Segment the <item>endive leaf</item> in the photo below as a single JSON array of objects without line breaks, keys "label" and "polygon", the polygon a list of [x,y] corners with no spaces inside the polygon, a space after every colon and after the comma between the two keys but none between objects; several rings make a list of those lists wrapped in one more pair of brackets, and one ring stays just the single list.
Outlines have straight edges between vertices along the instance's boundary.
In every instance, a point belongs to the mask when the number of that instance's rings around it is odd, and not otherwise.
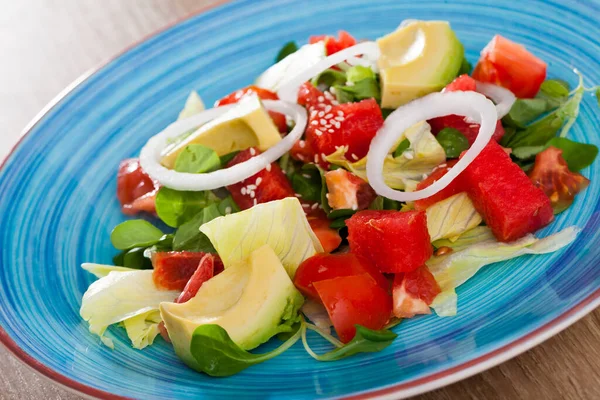
[{"label": "endive leaf", "polygon": [[159,334],[158,325],[162,320],[160,316],[160,313],[157,309],[143,314],[132,317],[123,321],[123,324],[126,330],[128,336],[132,343],[133,347],[140,350],[152,344],[157,335]]},{"label": "endive leaf", "polygon": [[471,229],[479,225],[483,221],[480,215],[475,209],[472,202],[465,192],[461,192],[434,204],[426,209],[427,219],[427,225],[431,241],[447,238],[454,238]]},{"label": "endive leaf", "polygon": [[311,229],[298,199],[292,197],[257,205],[249,209],[233,214],[217,218],[201,226],[199,230],[208,237],[220,256],[226,268],[239,261],[247,259],[253,251],[267,244],[275,251],[289,275],[292,279],[296,270],[301,262],[318,252],[324,251],[321,244]]},{"label": "endive leaf", "polygon": [[433,257],[426,263],[439,285],[442,291],[436,298],[431,305],[439,316],[451,316],[457,313],[455,289],[472,277],[485,265],[514,258],[526,254],[543,254],[553,252],[558,250],[574,241],[580,231],[578,227],[569,227],[557,233],[542,239],[537,238],[530,234],[517,241],[511,243],[493,242],[487,242],[473,245],[461,251],[451,253],[443,256]]}]

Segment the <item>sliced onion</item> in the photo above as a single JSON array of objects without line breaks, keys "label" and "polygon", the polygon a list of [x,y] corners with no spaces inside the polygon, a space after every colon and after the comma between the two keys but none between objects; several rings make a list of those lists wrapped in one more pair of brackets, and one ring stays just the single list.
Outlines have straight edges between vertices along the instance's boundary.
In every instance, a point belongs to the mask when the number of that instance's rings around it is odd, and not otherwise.
[{"label": "sliced onion", "polygon": [[303,71],[288,81],[279,89],[277,93],[280,99],[290,102],[296,103],[298,90],[303,83],[331,67],[351,58],[353,62],[357,61],[353,57],[359,55],[367,55],[369,60],[375,60],[379,58],[380,51],[376,42],[371,41],[367,41],[342,50],[329,56],[307,69]]},{"label": "sliced onion", "polygon": [[[371,143],[367,158],[367,176],[369,183],[379,195],[402,202],[420,200],[434,195],[450,184],[479,154],[491,139],[495,129],[497,118],[496,108],[492,102],[483,95],[472,91],[467,92],[457,91],[455,92],[433,93],[417,99],[397,109],[389,115]],[[427,188],[412,192],[404,192],[392,189],[385,182],[382,174],[384,161],[391,148],[398,140],[404,131],[414,124],[421,121],[452,114],[461,115],[472,119],[481,125],[478,136],[472,146],[460,160],[442,177]]]},{"label": "sliced onion", "polygon": [[508,114],[513,105],[516,100],[516,96],[509,90],[500,86],[488,83],[485,83],[477,81],[476,84],[476,88],[477,92],[481,93],[490,98],[496,103],[496,107],[499,120]]},{"label": "sliced onion", "polygon": [[297,140],[299,140],[304,132],[307,122],[306,110],[299,105],[277,100],[262,100],[264,106],[269,110],[284,114],[294,119],[295,125],[291,132],[276,144],[262,153],[244,162],[225,169],[203,174],[183,173],[166,168],[160,164],[161,154],[171,138],[172,139],[211,120],[237,106],[235,104],[209,109],[192,117],[181,120],[170,125],[164,130],[150,139],[142,149],[140,155],[140,163],[143,170],[152,178],[156,180],[162,185],[176,190],[191,191],[211,190],[237,183],[257,173],[289,151]]}]

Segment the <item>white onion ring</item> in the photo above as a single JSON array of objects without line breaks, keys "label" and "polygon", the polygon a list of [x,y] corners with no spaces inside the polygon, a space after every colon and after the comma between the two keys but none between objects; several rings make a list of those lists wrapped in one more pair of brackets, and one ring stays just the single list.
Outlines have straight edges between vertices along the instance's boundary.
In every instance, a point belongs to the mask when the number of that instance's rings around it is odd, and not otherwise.
[{"label": "white onion ring", "polygon": [[509,90],[500,86],[488,83],[476,81],[476,88],[477,92],[481,93],[490,98],[496,103],[496,107],[499,120],[508,114],[513,105],[516,100],[516,96]]},{"label": "white onion ring", "polygon": [[211,190],[237,183],[257,173],[289,151],[304,132],[307,122],[306,110],[297,104],[276,100],[262,100],[263,104],[268,110],[279,112],[291,117],[295,122],[295,126],[289,134],[276,144],[262,153],[244,162],[228,168],[208,173],[198,174],[178,172],[167,168],[160,164],[161,153],[168,144],[168,140],[174,138],[211,120],[228,111],[237,105],[234,104],[206,110],[194,116],[175,122],[158,134],[152,137],[141,150],[140,157],[140,165],[147,174],[164,186],[172,189],[186,191],[194,191]]},{"label": "white onion ring", "polygon": [[286,101],[296,103],[298,90],[301,85],[315,76],[329,68],[350,58],[353,62],[357,62],[353,57],[359,55],[368,55],[368,58],[375,60],[379,58],[380,52],[379,48],[376,42],[370,41],[366,41],[340,51],[331,55],[320,61],[316,64],[298,74],[284,84],[277,92],[279,98]]},{"label": "white onion ring", "polygon": [[[495,129],[497,118],[497,111],[493,103],[482,94],[470,91],[466,92],[457,91],[442,93],[438,92],[427,95],[400,107],[389,115],[371,143],[367,158],[367,177],[370,185],[379,195],[402,202],[420,200],[434,195],[450,184],[479,154],[491,139]],[[404,131],[414,124],[421,121],[452,114],[461,115],[472,119],[481,125],[478,136],[472,146],[460,160],[442,177],[427,188],[413,192],[404,192],[393,189],[386,184],[383,177],[383,169],[384,161],[391,148],[398,140]]]}]

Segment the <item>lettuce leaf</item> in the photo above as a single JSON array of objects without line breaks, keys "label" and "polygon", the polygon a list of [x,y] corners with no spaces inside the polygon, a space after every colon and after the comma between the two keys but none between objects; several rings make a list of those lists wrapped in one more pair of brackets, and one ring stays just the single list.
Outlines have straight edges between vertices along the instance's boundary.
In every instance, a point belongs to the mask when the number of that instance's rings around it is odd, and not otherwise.
[{"label": "lettuce leaf", "polygon": [[253,251],[267,244],[275,251],[289,275],[292,279],[296,270],[301,262],[318,252],[323,252],[322,246],[310,227],[303,210],[298,199],[292,197],[261,204],[237,213],[217,218],[201,226],[199,230],[208,237],[220,256],[226,268],[239,261],[247,259]]},{"label": "lettuce leaf", "polygon": [[[411,145],[396,158],[392,154],[397,146],[393,146],[390,153],[384,161],[383,176],[386,184],[395,189],[414,191],[418,183],[436,167],[447,159],[445,151],[433,135],[429,124],[423,121],[406,130],[398,141],[398,145],[407,138]],[[355,162],[348,161],[345,157],[347,147],[341,147],[325,158],[328,162],[345,168],[367,181],[366,167],[367,156]]]},{"label": "lettuce leaf", "polygon": [[81,317],[90,324],[89,331],[99,336],[104,344],[111,348],[115,348],[111,339],[104,337],[104,333],[109,326],[149,312],[158,310],[160,302],[172,301],[181,293],[177,291],[169,291],[156,289],[152,277],[153,270],[138,270],[126,272],[113,271],[91,284],[83,297],[80,312]]},{"label": "lettuce leaf", "polygon": [[543,254],[556,251],[568,245],[574,241],[581,229],[573,226],[545,238],[539,239],[530,234],[517,241],[511,243],[493,242],[486,242],[473,245],[463,250],[438,257],[433,257],[426,263],[439,285],[442,291],[434,300],[431,306],[439,316],[454,316],[457,311],[457,297],[455,289],[472,277],[485,265],[514,258],[526,254]]},{"label": "lettuce leaf", "polygon": [[122,272],[138,271],[138,269],[135,269],[118,266],[109,265],[92,263],[82,263],[81,268],[93,274],[98,278],[102,278],[106,276],[111,272],[115,271]]},{"label": "lettuce leaf", "polygon": [[430,206],[426,211],[427,217],[427,225],[431,241],[447,238],[456,238],[467,231],[478,226],[482,221],[482,217],[475,209],[472,202],[464,191],[447,198]]},{"label": "lettuce leaf", "polygon": [[486,226],[478,226],[467,231],[456,238],[433,240],[433,244],[436,248],[443,247],[448,247],[456,251],[464,250],[466,248],[474,244],[492,241],[496,242],[496,240],[490,228]]},{"label": "lettuce leaf", "polygon": [[158,310],[154,310],[146,313],[135,316],[127,319],[122,322],[133,347],[140,350],[150,345],[152,345],[154,340],[159,333],[158,326],[162,319]]},{"label": "lettuce leaf", "polygon": [[181,112],[179,113],[178,120],[184,119],[190,117],[199,113],[205,110],[205,106],[200,96],[196,91],[192,91],[189,95],[183,108]]}]

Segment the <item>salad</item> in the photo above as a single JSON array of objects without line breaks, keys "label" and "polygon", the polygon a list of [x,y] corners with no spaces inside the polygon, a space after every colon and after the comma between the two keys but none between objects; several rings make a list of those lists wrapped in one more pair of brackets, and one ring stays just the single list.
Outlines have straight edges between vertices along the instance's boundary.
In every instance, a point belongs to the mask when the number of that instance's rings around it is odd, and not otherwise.
[{"label": "salad", "polygon": [[[575,89],[563,80],[547,78],[546,63],[521,45],[497,34],[483,50],[474,70],[464,56],[464,49],[448,22],[407,20],[398,29],[375,41],[359,41],[343,30],[337,36],[311,36],[307,45],[285,44],[273,64],[250,85],[225,96],[207,110],[199,94],[192,91],[177,121],[147,141],[138,158],[123,160],[117,175],[117,196],[124,214],[135,217],[116,226],[109,237],[117,252],[111,265],[84,263],[82,268],[98,277],[83,296],[80,314],[105,346],[115,347],[106,328],[117,324],[123,327],[134,348],[143,350],[161,334],[187,366],[212,376],[228,376],[279,355],[300,340],[312,358],[325,362],[386,348],[402,331],[401,320],[435,312],[440,317],[451,317],[459,311],[457,288],[487,265],[528,254],[543,254],[560,250],[576,239],[580,229],[574,226],[542,238],[534,233],[552,222],[591,182],[579,172],[591,164],[599,151],[596,146],[569,140],[568,133],[577,117],[581,100],[592,89],[585,87],[581,76]],[[308,331],[315,332],[331,344],[330,351],[317,353],[310,348]],[[254,350],[268,341],[280,343],[268,353]]]}]

